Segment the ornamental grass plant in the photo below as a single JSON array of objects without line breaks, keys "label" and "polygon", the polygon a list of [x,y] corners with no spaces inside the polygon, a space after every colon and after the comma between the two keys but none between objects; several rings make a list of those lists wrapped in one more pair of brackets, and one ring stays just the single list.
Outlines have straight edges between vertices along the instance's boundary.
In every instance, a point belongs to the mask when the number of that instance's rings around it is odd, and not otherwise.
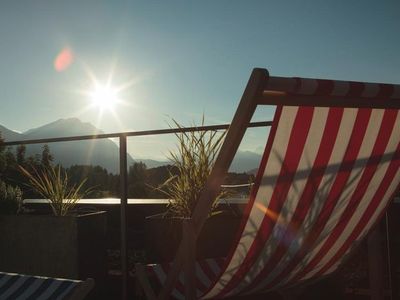
[{"label": "ornamental grass plant", "polygon": [[5,183],[4,181],[0,180],[0,215],[3,214],[9,214],[13,215],[17,214],[21,211],[22,207],[22,192],[20,188],[18,186],[14,187],[10,185]]},{"label": "ornamental grass plant", "polygon": [[[207,181],[225,135],[225,132],[221,133],[214,130],[209,130],[205,131],[200,131],[182,132],[175,134],[178,140],[177,151],[169,151],[169,159],[174,167],[169,172],[169,177],[158,189],[165,194],[169,201],[167,208],[166,216],[170,217],[185,218],[191,217],[193,211],[198,201]],[[218,201],[227,195],[226,191],[222,190],[214,200],[210,214],[211,215],[218,213],[217,211]],[[183,126],[174,120],[171,121],[179,128],[183,130]],[[204,125],[204,116],[201,124]]]},{"label": "ornamental grass plant", "polygon": [[69,181],[68,176],[65,170],[61,170],[61,166],[54,167],[50,165],[37,170],[33,166],[31,171],[29,171],[20,165],[19,167],[22,173],[28,178],[29,186],[44,198],[49,200],[49,203],[55,216],[63,216],[68,215],[75,206],[77,201],[89,193],[90,189],[84,189],[83,187],[86,181],[86,178],[77,184],[71,184]]}]

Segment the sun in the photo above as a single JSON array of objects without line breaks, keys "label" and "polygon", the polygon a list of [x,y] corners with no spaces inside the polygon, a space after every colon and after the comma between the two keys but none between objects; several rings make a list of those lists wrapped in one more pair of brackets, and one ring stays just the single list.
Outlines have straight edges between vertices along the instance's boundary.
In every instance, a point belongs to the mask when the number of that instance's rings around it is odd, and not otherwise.
[{"label": "sun", "polygon": [[[108,73],[100,77],[95,74],[88,65],[83,62],[82,63],[83,68],[87,76],[86,80],[82,80],[83,86],[75,91],[80,95],[83,96],[86,103],[75,113],[79,116],[88,112],[93,116],[96,117],[95,125],[99,126],[105,116],[108,122],[111,118],[122,131],[123,127],[120,116],[123,111],[122,107],[134,107],[131,97],[129,95],[128,90],[140,80],[137,76],[128,78],[126,81],[116,83],[114,77],[116,66],[116,62],[113,62]],[[128,101],[126,96],[130,98]]]},{"label": "sun", "polygon": [[117,89],[108,84],[107,85],[95,84],[93,88],[89,93],[90,98],[93,105],[101,109],[102,110],[109,110],[114,108],[118,101],[118,93]]}]

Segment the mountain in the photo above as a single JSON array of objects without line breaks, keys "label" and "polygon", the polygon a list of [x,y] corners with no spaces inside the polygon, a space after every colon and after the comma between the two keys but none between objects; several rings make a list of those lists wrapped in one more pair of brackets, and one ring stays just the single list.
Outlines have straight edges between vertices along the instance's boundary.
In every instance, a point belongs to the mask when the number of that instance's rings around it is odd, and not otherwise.
[{"label": "mountain", "polygon": [[[261,159],[261,155],[257,153],[250,151],[238,151],[234,158],[234,159],[229,170],[230,172],[241,173],[246,173],[251,174],[256,173]],[[164,166],[170,163],[167,161],[160,161],[149,159],[136,159],[146,164],[147,168],[152,168]]]},{"label": "mountain", "polygon": [[[77,141],[65,142],[49,143],[50,150],[54,157],[56,163],[59,163],[66,167],[76,164],[83,165],[99,165],[105,168],[110,172],[115,173],[119,173],[119,149],[117,145],[109,139],[99,139],[97,140]],[[85,123],[76,118],[71,118],[67,119],[61,119],[37,128],[31,129],[17,136],[15,132],[11,132],[3,126],[0,129],[4,136],[6,141],[19,140],[74,136],[100,134],[103,132],[89,123]],[[34,145],[27,145],[27,155],[34,155],[42,153],[43,144],[36,144]],[[128,153],[128,166],[134,162],[131,156]]]},{"label": "mountain", "polygon": [[[56,163],[59,163],[66,167],[76,164],[83,165],[99,165],[105,168],[110,172],[115,173],[119,173],[119,149],[117,145],[109,139],[100,139],[96,140],[78,141],[49,143],[50,150],[54,157]],[[56,121],[37,128],[34,128],[22,133],[18,133],[0,125],[0,131],[5,141],[13,141],[20,140],[75,136],[85,135],[102,134],[102,131],[89,123],[85,123],[76,118],[69,118],[67,119],[60,119]],[[232,163],[230,172],[243,173],[258,167],[261,157],[261,155],[251,151],[238,151]],[[128,153],[128,167],[135,161],[140,161],[146,164],[148,168],[160,167],[169,164],[169,161],[161,161],[143,158],[134,160]],[[37,144],[35,145],[27,145],[27,155],[32,155],[41,154],[42,150],[43,144]]]},{"label": "mountain", "polygon": [[46,137],[48,138],[64,136],[75,136],[80,135],[99,134],[104,133],[95,127],[91,124],[82,122],[77,118],[69,118],[67,119],[60,119],[51,123],[44,125],[40,127],[31,129],[22,134],[27,138],[32,139],[36,139]]},{"label": "mountain", "polygon": [[0,124],[0,129],[1,137],[6,141],[14,141],[23,139],[24,135],[17,132],[11,130],[1,125]]},{"label": "mountain", "polygon": [[169,161],[161,161],[150,159],[138,158],[134,160],[140,162],[141,162],[145,164],[148,169],[153,168],[164,166],[171,164]]},{"label": "mountain", "polygon": [[261,155],[257,153],[250,151],[238,151],[235,156],[233,161],[230,167],[230,171],[239,173],[248,172],[248,171],[253,169],[258,168],[259,165],[261,160]]}]

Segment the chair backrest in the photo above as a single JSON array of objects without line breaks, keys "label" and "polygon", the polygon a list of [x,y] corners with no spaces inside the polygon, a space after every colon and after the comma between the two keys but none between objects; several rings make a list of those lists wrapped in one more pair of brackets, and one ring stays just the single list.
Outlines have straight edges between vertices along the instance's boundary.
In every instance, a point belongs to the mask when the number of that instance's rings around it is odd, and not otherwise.
[{"label": "chair backrest", "polygon": [[[285,287],[333,272],[343,260],[355,244],[363,238],[377,221],[398,189],[400,180],[400,116],[398,111],[400,107],[400,86],[394,85],[309,79],[270,77],[266,70],[254,69],[207,184],[192,217],[194,231],[198,234],[207,216],[209,209],[233,158],[257,105],[276,105],[275,116],[238,238],[219,274],[203,297],[220,297],[257,292]],[[172,290],[174,279],[178,276],[181,262],[178,258],[167,282],[165,291]],[[186,249],[182,246],[177,254],[184,256]]]},{"label": "chair backrest", "polygon": [[10,273],[6,273],[0,272],[0,299],[28,299],[43,300],[47,299],[74,300],[79,300],[84,299],[86,295],[90,292],[94,285],[94,281],[91,279],[84,281],[34,276]]},{"label": "chair backrest", "polygon": [[276,78],[270,77],[258,102],[265,104],[278,104],[273,123],[243,224],[240,236],[221,274],[207,293],[207,297],[252,293],[289,286],[305,280],[326,275],[334,271],[356,243],[362,239],[377,221],[398,189],[400,180],[399,166],[400,162],[400,86],[321,80]]}]

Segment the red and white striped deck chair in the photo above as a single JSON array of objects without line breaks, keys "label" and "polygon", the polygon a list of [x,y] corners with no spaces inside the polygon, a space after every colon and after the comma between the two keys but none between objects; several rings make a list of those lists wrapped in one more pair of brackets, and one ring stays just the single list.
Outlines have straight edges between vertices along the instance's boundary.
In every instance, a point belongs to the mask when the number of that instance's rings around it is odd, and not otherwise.
[{"label": "red and white striped deck chair", "polygon": [[[219,298],[287,288],[305,281],[322,277],[335,271],[356,244],[363,239],[380,218],[398,189],[400,180],[400,85],[380,84],[311,79],[270,77],[266,70],[254,69],[209,179],[191,220],[186,223],[182,241],[173,264],[168,267],[157,265],[152,267],[164,286],[157,299],[167,298],[172,294],[177,298]],[[207,216],[213,199],[218,191],[257,105],[276,105],[276,112],[239,234],[230,253],[223,264],[194,261],[195,240]],[[156,297],[146,282],[142,280],[148,298]]]}]

